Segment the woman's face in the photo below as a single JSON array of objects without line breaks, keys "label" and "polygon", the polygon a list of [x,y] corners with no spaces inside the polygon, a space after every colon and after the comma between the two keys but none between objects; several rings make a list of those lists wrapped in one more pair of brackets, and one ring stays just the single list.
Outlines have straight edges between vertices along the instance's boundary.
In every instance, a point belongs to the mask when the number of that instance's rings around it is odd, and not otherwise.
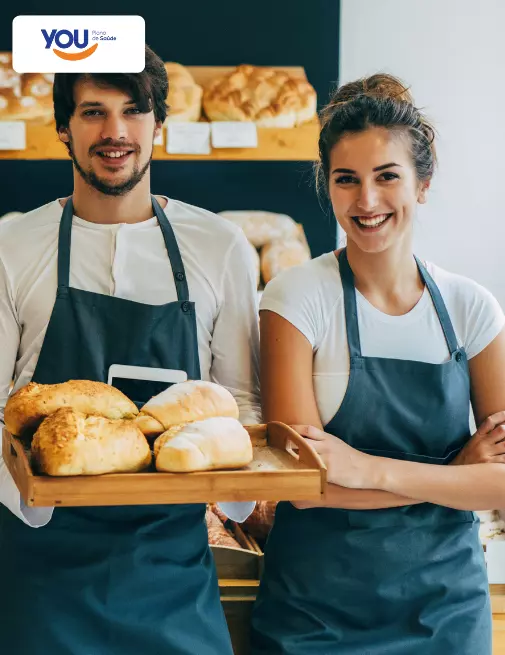
[{"label": "woman's face", "polygon": [[425,202],[428,182],[418,182],[410,151],[409,136],[398,132],[392,132],[385,128],[373,127],[363,132],[345,134],[331,151],[329,180],[330,196],[334,213],[340,225],[347,235],[348,242],[352,241],[362,251],[372,253],[382,252],[400,241],[411,240],[416,204]]}]

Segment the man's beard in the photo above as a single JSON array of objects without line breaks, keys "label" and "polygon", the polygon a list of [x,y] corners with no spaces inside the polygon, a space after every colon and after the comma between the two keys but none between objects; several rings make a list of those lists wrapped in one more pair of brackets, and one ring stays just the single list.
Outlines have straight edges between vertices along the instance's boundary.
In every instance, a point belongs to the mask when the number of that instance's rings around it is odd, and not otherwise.
[{"label": "man's beard", "polygon": [[130,177],[119,184],[101,179],[91,168],[87,171],[82,168],[74,154],[72,147],[72,140],[67,146],[71,158],[76,169],[82,178],[86,183],[105,195],[114,196],[122,196],[128,193],[142,180],[150,165],[152,159],[153,151],[152,149],[150,155],[148,162],[140,169],[136,163]]}]

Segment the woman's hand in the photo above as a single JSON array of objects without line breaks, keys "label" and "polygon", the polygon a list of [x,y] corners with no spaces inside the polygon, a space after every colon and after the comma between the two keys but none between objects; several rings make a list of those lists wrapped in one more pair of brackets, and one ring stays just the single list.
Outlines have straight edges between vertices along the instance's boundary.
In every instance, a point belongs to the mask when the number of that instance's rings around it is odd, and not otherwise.
[{"label": "woman's hand", "polygon": [[304,437],[322,458],[327,468],[327,482],[353,489],[373,489],[372,478],[372,457],[353,448],[340,439],[312,426],[301,425],[290,426]]},{"label": "woman's hand", "polygon": [[484,421],[472,437],[451,463],[451,465],[463,465],[485,463],[505,463],[505,411],[501,411],[490,416]]}]

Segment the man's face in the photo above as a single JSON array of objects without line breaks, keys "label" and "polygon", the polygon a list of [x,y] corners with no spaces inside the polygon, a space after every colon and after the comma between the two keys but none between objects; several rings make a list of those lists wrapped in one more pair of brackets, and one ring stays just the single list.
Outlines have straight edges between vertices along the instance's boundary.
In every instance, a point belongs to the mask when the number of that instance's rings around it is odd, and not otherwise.
[{"label": "man's face", "polygon": [[69,124],[69,128],[60,130],[60,137],[67,145],[76,169],[87,184],[107,195],[118,196],[125,195],[139,183],[149,168],[152,155],[155,130],[162,126],[156,125],[153,111],[146,113],[140,113],[132,99],[121,90],[111,87],[97,86],[93,81],[82,79],[77,82],[74,88],[75,110]]}]

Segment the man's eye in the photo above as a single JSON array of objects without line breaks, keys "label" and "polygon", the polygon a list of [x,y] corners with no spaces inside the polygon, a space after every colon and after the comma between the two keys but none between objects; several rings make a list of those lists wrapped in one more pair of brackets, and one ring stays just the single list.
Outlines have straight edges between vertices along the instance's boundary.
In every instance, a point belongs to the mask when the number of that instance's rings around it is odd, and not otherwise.
[{"label": "man's eye", "polygon": [[82,114],[85,116],[95,116],[100,114],[101,112],[98,110],[87,110]]},{"label": "man's eye", "polygon": [[137,108],[131,108],[127,110],[126,109],[126,113],[131,114],[139,114],[141,113],[139,109]]}]

